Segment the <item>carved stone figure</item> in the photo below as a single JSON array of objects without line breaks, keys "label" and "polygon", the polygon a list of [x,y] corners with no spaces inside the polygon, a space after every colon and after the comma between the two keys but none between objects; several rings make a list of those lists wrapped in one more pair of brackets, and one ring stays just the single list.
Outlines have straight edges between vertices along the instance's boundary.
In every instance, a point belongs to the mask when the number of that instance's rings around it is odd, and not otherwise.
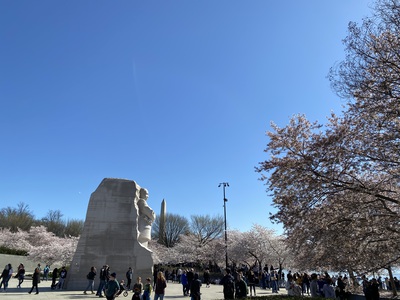
[{"label": "carved stone figure", "polygon": [[137,203],[139,211],[138,222],[138,227],[139,235],[138,240],[143,246],[147,247],[149,239],[151,241],[151,225],[155,219],[155,214],[153,210],[149,207],[147,203],[148,196],[148,192],[145,188],[140,188],[140,195]]},{"label": "carved stone figure", "polygon": [[142,189],[135,181],[122,179],[105,178],[91,195],[82,234],[80,238],[64,286],[70,290],[84,290],[87,284],[86,276],[88,271],[93,266],[100,270],[102,266],[106,264],[110,266],[110,271],[117,273],[119,278],[124,278],[127,266],[131,266],[135,272],[135,277],[139,276],[143,278],[151,277],[153,264],[152,252],[147,248],[147,244],[151,237],[151,224],[155,218],[154,212],[147,204],[148,193],[146,189]]}]

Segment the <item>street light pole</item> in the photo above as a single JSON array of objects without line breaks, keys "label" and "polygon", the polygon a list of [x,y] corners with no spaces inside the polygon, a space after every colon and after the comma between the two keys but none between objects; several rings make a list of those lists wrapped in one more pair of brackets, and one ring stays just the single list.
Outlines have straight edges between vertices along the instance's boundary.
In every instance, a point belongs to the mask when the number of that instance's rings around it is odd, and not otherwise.
[{"label": "street light pole", "polygon": [[225,188],[228,187],[229,187],[229,183],[225,182],[223,182],[219,184],[218,187],[223,187],[223,192],[224,210],[224,216],[225,234],[225,256],[226,268],[228,268],[228,253],[227,236],[227,229],[226,212],[226,202],[228,201],[226,197],[225,196]]}]

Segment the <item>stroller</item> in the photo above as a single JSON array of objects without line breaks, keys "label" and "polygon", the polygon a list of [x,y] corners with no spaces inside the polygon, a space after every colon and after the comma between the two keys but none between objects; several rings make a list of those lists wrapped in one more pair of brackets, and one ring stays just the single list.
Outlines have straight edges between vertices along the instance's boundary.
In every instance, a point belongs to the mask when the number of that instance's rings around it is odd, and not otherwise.
[{"label": "stroller", "polygon": [[116,297],[117,297],[122,294],[123,294],[124,297],[127,297],[128,295],[128,291],[125,287],[125,285],[124,280],[121,280],[120,284],[119,282],[120,289],[116,295]]}]

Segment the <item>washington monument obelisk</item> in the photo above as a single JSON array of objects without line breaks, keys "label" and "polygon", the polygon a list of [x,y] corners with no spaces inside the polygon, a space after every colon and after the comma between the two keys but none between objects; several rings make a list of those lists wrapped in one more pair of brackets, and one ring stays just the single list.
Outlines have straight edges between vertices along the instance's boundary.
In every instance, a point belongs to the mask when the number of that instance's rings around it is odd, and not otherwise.
[{"label": "washington monument obelisk", "polygon": [[159,242],[162,244],[164,244],[165,235],[166,235],[165,229],[166,223],[165,225],[166,219],[166,202],[164,198],[161,204],[160,223],[159,221],[160,226],[159,231]]}]

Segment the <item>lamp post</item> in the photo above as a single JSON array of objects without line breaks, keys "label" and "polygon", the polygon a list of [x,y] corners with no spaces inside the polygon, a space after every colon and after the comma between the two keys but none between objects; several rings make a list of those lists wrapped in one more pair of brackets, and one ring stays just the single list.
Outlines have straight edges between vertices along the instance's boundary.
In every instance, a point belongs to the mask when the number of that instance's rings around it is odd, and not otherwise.
[{"label": "lamp post", "polygon": [[227,229],[226,212],[226,202],[228,201],[226,197],[225,196],[225,188],[228,187],[229,187],[229,183],[225,182],[223,182],[219,184],[218,187],[223,187],[223,192],[224,210],[224,216],[225,234],[225,254],[226,268],[228,268],[228,253],[227,236]]}]

